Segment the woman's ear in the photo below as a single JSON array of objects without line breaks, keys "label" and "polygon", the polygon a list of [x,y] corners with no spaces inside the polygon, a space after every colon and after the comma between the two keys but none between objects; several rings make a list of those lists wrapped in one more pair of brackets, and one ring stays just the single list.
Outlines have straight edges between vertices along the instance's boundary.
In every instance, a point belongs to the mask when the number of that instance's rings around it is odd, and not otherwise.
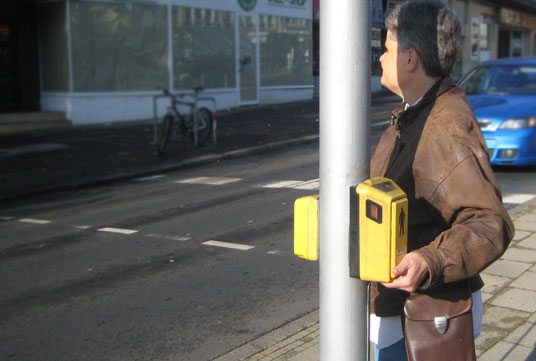
[{"label": "woman's ear", "polygon": [[415,70],[417,66],[420,61],[420,59],[419,55],[415,49],[411,48],[407,50],[407,66],[408,66],[407,70],[411,72]]}]

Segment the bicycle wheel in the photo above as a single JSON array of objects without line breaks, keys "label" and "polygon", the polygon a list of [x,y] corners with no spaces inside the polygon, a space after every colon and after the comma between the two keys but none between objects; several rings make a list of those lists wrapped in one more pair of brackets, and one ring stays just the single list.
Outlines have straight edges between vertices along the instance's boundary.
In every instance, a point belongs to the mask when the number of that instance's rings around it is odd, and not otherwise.
[{"label": "bicycle wheel", "polygon": [[[203,145],[210,141],[212,133],[212,112],[206,108],[199,108],[198,113],[196,117],[197,127],[197,133],[198,145]],[[193,130],[190,133],[191,138],[194,139]]]},{"label": "bicycle wheel", "polygon": [[172,130],[173,124],[173,118],[174,117],[169,114],[167,114],[164,118],[163,120],[161,132],[159,140],[157,147],[157,155],[161,156],[164,152],[165,148],[167,144]]}]

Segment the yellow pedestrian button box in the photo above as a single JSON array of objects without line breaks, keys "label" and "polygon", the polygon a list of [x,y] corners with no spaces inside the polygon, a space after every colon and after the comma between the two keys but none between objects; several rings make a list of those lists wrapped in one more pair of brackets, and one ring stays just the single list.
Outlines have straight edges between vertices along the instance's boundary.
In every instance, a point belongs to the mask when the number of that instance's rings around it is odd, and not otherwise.
[{"label": "yellow pedestrian button box", "polygon": [[408,201],[405,193],[390,179],[378,177],[364,181],[356,187],[352,187],[350,210],[351,214],[350,241],[350,276],[369,281],[388,282],[396,277],[391,271],[400,261],[407,252],[408,210]]},{"label": "yellow pedestrian button box", "polygon": [[294,253],[299,257],[314,261],[318,260],[318,202],[319,196],[316,195],[298,198],[294,204]]}]

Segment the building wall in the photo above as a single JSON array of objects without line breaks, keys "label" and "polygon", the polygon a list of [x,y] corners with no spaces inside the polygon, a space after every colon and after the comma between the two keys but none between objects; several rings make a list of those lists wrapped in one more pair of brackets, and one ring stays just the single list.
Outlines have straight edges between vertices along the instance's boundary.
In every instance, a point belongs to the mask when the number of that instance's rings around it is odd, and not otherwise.
[{"label": "building wall", "polygon": [[162,115],[166,108],[166,99],[153,100],[162,92],[156,88],[167,88],[174,92],[189,93],[196,86],[204,86],[203,96],[215,97],[218,109],[246,104],[283,102],[307,99],[313,97],[312,54],[312,0],[297,0],[290,6],[288,1],[276,0],[245,1],[241,0],[164,0],[154,1],[132,0],[52,0],[39,4],[42,77],[42,108],[46,110],[63,110],[74,124],[96,123],[149,118]]}]

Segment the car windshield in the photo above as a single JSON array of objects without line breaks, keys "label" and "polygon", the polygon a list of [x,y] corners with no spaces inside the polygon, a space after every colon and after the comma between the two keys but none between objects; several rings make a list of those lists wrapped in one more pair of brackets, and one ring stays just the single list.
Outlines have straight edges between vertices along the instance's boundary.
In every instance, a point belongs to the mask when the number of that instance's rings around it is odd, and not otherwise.
[{"label": "car windshield", "polygon": [[478,67],[471,71],[467,76],[463,78],[459,85],[464,88],[466,94],[536,94],[536,65],[488,65]]}]

